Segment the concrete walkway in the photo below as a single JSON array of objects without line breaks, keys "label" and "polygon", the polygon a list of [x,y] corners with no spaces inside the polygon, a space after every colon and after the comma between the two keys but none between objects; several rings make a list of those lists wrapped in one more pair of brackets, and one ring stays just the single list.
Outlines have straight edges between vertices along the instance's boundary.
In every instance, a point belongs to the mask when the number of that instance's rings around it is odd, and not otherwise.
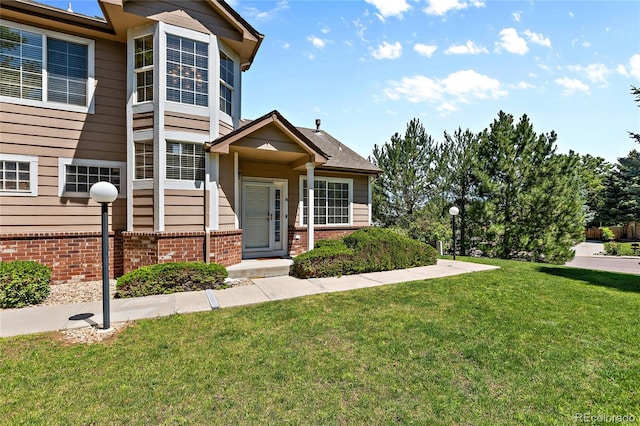
[{"label": "concrete walkway", "polygon": [[[111,299],[110,304],[111,323],[115,323],[216,309],[292,298],[315,294],[350,290],[354,289],[449,276],[494,269],[499,267],[449,260],[438,260],[437,265],[400,270],[370,273],[338,277],[310,279],[299,279],[289,276],[254,279],[254,285],[243,286],[220,290],[212,290],[123,299]],[[91,326],[101,326],[103,322],[102,301],[95,302],[4,310],[0,310],[0,337],[3,337]]]}]

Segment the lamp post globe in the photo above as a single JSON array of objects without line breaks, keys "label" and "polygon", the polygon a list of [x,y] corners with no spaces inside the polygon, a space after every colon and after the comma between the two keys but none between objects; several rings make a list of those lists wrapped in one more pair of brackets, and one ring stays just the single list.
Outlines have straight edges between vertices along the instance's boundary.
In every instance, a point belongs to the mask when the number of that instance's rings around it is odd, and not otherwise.
[{"label": "lamp post globe", "polygon": [[108,220],[108,204],[116,200],[118,196],[118,189],[112,184],[104,181],[95,183],[90,189],[90,195],[93,200],[101,204],[101,223],[102,245],[102,270],[103,292],[103,329],[107,330],[110,329],[109,280],[109,243]]},{"label": "lamp post globe", "polygon": [[455,206],[451,206],[449,210],[449,214],[451,215],[452,219],[452,225],[453,247],[453,260],[456,260],[456,223],[455,218],[459,213],[459,208]]},{"label": "lamp post globe", "polygon": [[116,187],[112,184],[108,182],[101,181],[94,184],[90,189],[90,195],[93,200],[99,203],[110,203],[116,200],[118,196],[118,191]]}]

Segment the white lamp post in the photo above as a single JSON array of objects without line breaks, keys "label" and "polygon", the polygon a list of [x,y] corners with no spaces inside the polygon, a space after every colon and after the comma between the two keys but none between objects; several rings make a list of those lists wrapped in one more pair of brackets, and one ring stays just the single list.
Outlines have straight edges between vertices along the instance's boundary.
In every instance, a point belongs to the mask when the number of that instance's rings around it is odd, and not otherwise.
[{"label": "white lamp post", "polygon": [[108,330],[110,326],[109,287],[109,257],[108,222],[108,204],[116,200],[118,196],[118,190],[114,185],[108,182],[97,182],[90,188],[90,195],[92,199],[101,204],[102,208],[101,218],[102,234],[102,269],[103,291],[103,329]]},{"label": "white lamp post", "polygon": [[459,210],[456,206],[452,206],[449,210],[449,214],[451,215],[452,219],[453,244],[453,259],[456,260],[456,226],[455,217],[459,214]]}]

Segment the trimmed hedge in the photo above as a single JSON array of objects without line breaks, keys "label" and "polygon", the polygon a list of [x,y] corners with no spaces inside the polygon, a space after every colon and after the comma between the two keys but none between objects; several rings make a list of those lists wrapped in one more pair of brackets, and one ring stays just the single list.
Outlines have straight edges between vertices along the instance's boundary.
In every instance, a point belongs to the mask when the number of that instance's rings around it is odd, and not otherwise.
[{"label": "trimmed hedge", "polygon": [[324,240],[317,243],[314,249],[298,256],[293,260],[292,275],[301,278],[336,276],[398,269],[436,264],[437,258],[437,252],[433,247],[385,228],[363,228],[340,240]]},{"label": "trimmed hedge", "polygon": [[117,279],[115,298],[140,297],[144,296],[210,289],[222,289],[230,287],[225,281],[228,275],[224,267],[215,263],[208,264],[196,262],[177,262],[152,265],[139,268],[124,275]]},{"label": "trimmed hedge", "polygon": [[50,292],[51,268],[34,261],[13,261],[11,262],[0,262],[0,308],[18,308],[39,303],[46,299]]}]

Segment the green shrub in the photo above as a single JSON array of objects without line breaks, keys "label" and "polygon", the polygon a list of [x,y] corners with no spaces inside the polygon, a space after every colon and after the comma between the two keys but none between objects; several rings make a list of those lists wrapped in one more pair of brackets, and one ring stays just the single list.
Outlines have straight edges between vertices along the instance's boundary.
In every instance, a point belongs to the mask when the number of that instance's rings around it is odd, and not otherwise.
[{"label": "green shrub", "polygon": [[346,247],[342,241],[338,240],[322,240],[317,243],[315,249],[296,256],[293,263],[291,271],[292,275],[302,278],[338,276],[348,274],[351,269],[351,265],[354,251]]},{"label": "green shrub", "polygon": [[139,297],[143,296],[209,289],[221,289],[230,287],[224,282],[228,275],[224,267],[215,263],[208,264],[195,262],[180,262],[178,263],[167,263],[141,267],[118,278],[116,288],[115,298]]},{"label": "green shrub", "polygon": [[39,303],[46,299],[50,292],[51,268],[33,261],[13,261],[11,262],[0,262],[0,308],[18,308]]},{"label": "green shrub", "polygon": [[355,257],[353,268],[355,272],[369,272],[408,268],[417,266],[434,265],[437,260],[437,253],[434,248],[424,243],[402,235],[389,229],[372,227],[361,229],[344,238],[345,245],[358,253]]},{"label": "green shrub", "polygon": [[616,242],[606,242],[608,243],[604,243],[604,248],[607,255],[619,256],[620,252],[621,244]]},{"label": "green shrub", "polygon": [[612,231],[607,227],[602,227],[600,228],[602,235],[603,242],[604,241],[610,241],[615,239],[615,235],[613,231]]},{"label": "green shrub", "polygon": [[315,249],[297,256],[294,260],[292,268],[292,275],[303,278],[348,275],[348,274],[390,270],[435,264],[437,260],[437,253],[433,247],[389,229],[379,228],[363,228],[340,240],[324,240],[317,243]]}]

